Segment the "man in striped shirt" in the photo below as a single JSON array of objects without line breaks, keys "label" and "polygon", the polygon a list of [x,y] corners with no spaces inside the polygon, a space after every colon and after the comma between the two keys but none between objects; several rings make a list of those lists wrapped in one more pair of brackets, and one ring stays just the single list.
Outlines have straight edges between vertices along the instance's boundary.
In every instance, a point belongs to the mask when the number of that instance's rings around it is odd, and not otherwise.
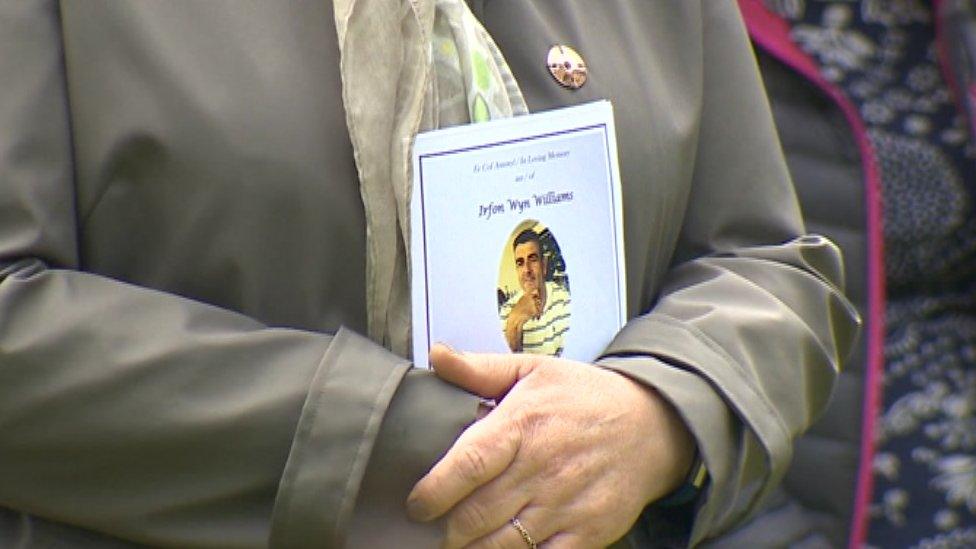
[{"label": "man in striped shirt", "polygon": [[562,354],[564,337],[569,328],[570,306],[570,293],[560,284],[546,280],[548,261],[543,254],[539,236],[533,229],[527,229],[517,235],[513,243],[515,266],[521,289],[502,306],[501,313],[506,340],[512,352],[523,352],[558,356]]}]

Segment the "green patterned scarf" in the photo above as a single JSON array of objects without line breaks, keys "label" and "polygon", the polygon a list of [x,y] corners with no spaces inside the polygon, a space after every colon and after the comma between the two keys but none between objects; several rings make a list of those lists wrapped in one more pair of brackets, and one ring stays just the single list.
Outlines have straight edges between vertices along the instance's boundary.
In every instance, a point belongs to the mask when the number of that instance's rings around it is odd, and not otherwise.
[{"label": "green patterned scarf", "polygon": [[367,222],[367,313],[370,338],[403,356],[410,356],[409,207],[412,182],[411,151],[414,138],[419,131],[524,114],[528,112],[522,94],[498,47],[462,0],[335,0],[333,5],[340,48],[340,66],[348,128],[357,166]]}]

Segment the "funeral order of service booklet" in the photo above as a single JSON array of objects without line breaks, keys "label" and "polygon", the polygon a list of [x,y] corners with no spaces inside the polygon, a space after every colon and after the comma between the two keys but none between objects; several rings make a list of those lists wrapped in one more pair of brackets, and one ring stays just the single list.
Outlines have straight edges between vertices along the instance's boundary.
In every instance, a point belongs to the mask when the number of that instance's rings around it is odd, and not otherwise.
[{"label": "funeral order of service booklet", "polygon": [[414,180],[411,201],[411,242],[413,353],[416,366],[428,367],[428,349],[439,341],[462,351],[540,353],[588,362],[597,358],[626,321],[625,279],[621,195],[612,106],[607,100],[530,115],[427,132],[417,136],[413,156]]}]

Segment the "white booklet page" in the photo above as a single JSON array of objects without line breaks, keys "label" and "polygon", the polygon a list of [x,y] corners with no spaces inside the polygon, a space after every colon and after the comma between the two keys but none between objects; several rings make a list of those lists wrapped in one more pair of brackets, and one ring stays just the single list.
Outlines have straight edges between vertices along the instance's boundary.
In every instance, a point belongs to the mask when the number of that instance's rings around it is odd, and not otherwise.
[{"label": "white booklet page", "polygon": [[612,107],[610,102],[603,101],[514,118],[418,134],[413,156],[414,178],[411,207],[411,251],[414,363],[428,367],[428,349],[439,341],[462,351],[495,352],[536,352],[590,362],[601,353],[626,320],[625,278],[620,186]]}]

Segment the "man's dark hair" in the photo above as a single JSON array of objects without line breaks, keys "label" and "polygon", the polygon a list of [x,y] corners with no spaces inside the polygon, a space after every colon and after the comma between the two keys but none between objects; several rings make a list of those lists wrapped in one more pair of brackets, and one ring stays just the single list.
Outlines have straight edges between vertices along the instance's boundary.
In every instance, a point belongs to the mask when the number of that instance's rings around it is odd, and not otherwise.
[{"label": "man's dark hair", "polygon": [[513,250],[522,243],[535,242],[541,254],[542,246],[540,237],[538,233],[530,228],[522,231],[515,237],[513,244]]}]

